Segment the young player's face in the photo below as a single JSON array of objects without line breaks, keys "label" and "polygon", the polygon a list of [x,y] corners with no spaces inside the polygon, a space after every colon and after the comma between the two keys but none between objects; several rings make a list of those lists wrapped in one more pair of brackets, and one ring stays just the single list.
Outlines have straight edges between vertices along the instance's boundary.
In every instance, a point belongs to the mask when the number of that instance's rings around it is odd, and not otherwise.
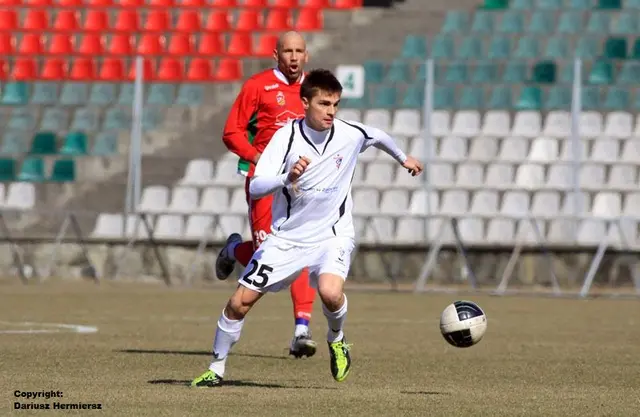
[{"label": "young player's face", "polygon": [[319,131],[329,129],[333,124],[334,119],[337,112],[341,96],[341,93],[331,93],[320,90],[314,95],[310,101],[303,98],[302,100],[305,111],[305,118],[309,126],[314,129]]},{"label": "young player's face", "polygon": [[274,58],[276,59],[278,68],[290,81],[297,81],[303,73],[305,65],[308,59],[305,42],[301,37],[292,36],[288,38],[285,38],[279,48],[277,48],[274,54]]}]

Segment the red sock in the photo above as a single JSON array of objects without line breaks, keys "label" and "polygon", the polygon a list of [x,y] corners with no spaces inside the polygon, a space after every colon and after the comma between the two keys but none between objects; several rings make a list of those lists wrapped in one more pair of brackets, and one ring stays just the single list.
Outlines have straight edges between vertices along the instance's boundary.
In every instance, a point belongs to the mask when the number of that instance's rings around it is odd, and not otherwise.
[{"label": "red sock", "polygon": [[234,255],[236,259],[241,265],[246,266],[251,259],[254,252],[253,245],[253,241],[246,241],[237,245],[234,252]]},{"label": "red sock", "polygon": [[308,271],[305,269],[293,283],[291,286],[291,295],[293,303],[294,315],[297,324],[299,319],[306,321],[308,326],[308,321],[310,320],[316,291],[310,287],[309,280]]}]

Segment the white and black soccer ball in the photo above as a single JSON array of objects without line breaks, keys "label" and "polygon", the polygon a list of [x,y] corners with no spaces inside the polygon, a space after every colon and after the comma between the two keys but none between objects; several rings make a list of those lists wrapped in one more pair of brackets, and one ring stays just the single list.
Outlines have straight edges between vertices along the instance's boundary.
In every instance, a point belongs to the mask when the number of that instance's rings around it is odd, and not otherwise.
[{"label": "white and black soccer ball", "polygon": [[476,303],[469,301],[457,301],[447,306],[441,314],[440,325],[440,329],[443,336],[446,341],[453,346],[461,348],[471,347],[479,342],[483,337],[487,328],[487,318],[484,312]]}]

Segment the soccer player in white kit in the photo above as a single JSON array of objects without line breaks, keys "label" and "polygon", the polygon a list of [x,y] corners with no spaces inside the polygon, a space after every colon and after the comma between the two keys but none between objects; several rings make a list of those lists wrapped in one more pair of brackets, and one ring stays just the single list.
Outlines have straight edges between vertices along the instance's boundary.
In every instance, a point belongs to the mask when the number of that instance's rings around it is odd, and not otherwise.
[{"label": "soccer player in white kit", "polygon": [[272,231],[255,253],[241,276],[238,287],[229,300],[219,319],[213,346],[213,361],[206,372],[192,381],[192,386],[214,386],[222,384],[227,356],[231,348],[239,339],[245,317],[254,304],[267,292],[276,292],[288,287],[304,267],[309,267],[311,285],[317,288],[328,324],[327,342],[329,347],[331,372],[335,381],[342,382],[349,375],[351,360],[343,330],[348,303],[342,288],[349,271],[351,253],[354,247],[354,230],[352,214],[351,184],[359,154],[369,147],[374,146],[386,152],[414,176],[423,172],[422,164],[411,156],[406,156],[389,135],[379,129],[355,122],[335,118],[342,91],[342,85],[330,71],[319,69],[310,72],[302,84],[300,93],[305,113],[304,119],[292,121],[277,131],[261,156],[250,184],[251,198],[259,198],[273,193],[272,218]]}]

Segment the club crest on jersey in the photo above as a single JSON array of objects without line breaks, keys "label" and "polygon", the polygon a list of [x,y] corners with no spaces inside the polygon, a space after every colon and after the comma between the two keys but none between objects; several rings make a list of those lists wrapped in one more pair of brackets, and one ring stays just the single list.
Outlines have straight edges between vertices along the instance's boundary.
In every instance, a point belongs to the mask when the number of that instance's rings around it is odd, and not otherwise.
[{"label": "club crest on jersey", "polygon": [[278,91],[277,95],[276,96],[276,101],[278,105],[283,106],[286,104],[284,93],[282,91]]},{"label": "club crest on jersey", "polygon": [[338,154],[339,155],[335,155],[334,158],[337,170],[338,169],[339,169],[343,160],[343,157]]}]

